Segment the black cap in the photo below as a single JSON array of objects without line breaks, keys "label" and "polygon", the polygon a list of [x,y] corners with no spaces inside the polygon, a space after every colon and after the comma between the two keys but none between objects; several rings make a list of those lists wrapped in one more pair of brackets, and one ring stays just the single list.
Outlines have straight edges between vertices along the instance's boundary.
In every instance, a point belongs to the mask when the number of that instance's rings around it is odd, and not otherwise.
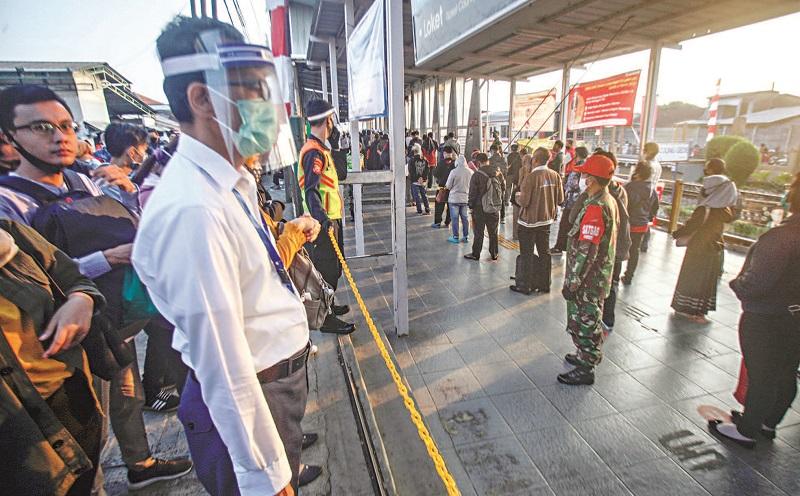
[{"label": "black cap", "polygon": [[327,101],[320,99],[313,99],[306,103],[305,109],[306,119],[310,121],[317,121],[326,117],[334,112],[333,106]]}]

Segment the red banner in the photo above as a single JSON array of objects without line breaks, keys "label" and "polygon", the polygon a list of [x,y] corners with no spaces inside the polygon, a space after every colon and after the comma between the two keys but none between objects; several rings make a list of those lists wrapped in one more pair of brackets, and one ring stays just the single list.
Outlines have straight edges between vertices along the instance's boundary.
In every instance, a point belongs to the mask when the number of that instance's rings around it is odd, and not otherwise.
[{"label": "red banner", "polygon": [[631,126],[633,119],[633,110],[641,71],[637,70],[603,79],[580,84],[574,87],[570,93],[569,102],[570,115],[568,128],[572,130],[608,126]]}]

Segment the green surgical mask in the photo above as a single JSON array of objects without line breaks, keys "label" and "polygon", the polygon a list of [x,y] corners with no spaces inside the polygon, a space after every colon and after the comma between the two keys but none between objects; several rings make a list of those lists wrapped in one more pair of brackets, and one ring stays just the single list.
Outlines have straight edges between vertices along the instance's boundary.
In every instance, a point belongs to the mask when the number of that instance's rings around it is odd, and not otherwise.
[{"label": "green surgical mask", "polygon": [[277,120],[274,106],[272,102],[264,99],[249,99],[233,101],[224,96],[219,95],[236,105],[241,119],[241,124],[238,131],[233,130],[226,124],[216,119],[219,125],[231,131],[235,141],[235,145],[240,154],[244,157],[265,153],[271,149],[277,138]]}]

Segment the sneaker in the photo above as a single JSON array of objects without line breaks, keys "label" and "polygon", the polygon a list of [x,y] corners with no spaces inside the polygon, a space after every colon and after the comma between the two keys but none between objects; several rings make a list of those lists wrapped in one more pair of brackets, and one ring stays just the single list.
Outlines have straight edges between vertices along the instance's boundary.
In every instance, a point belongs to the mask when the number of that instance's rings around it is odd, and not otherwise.
[{"label": "sneaker", "polygon": [[549,250],[551,255],[560,255],[564,252],[560,249],[556,248],[552,248]]},{"label": "sneaker", "polygon": [[602,329],[604,336],[604,338],[607,338],[609,334],[613,333],[613,326],[608,326],[605,322],[601,320],[600,325]]},{"label": "sneaker", "polygon": [[[461,239],[461,243],[465,243],[465,244],[469,242],[468,237],[465,237]],[[798,375],[800,376],[800,371],[798,371]]]},{"label": "sneaker", "polygon": [[449,236],[451,237],[448,237],[447,241],[451,243],[457,244],[459,241],[459,239],[458,238],[454,236]]},{"label": "sneaker", "polygon": [[569,372],[557,375],[557,380],[563,384],[572,385],[590,385],[594,384],[595,375],[593,367],[577,366],[576,368]]},{"label": "sneaker", "polygon": [[155,458],[153,464],[148,468],[141,470],[128,470],[127,478],[128,480],[128,488],[134,490],[143,488],[157,482],[176,479],[185,476],[192,470],[193,466],[192,462],[187,459],[165,460]]},{"label": "sneaker", "polygon": [[322,469],[320,466],[312,465],[308,465],[302,464],[300,470],[298,477],[298,486],[302,487],[308,485],[319,477],[322,473]]},{"label": "sneaker", "polygon": [[305,450],[315,444],[318,440],[318,434],[314,433],[304,433],[303,435],[301,449]]},{"label": "sneaker", "polygon": [[500,221],[498,222],[501,224],[505,224],[506,222],[504,217],[501,217]]},{"label": "sneaker", "polygon": [[437,229],[441,227],[441,224],[437,223],[432,223],[431,226],[431,228]]},{"label": "sneaker", "polygon": [[180,398],[173,388],[162,388],[162,390],[150,401],[146,403],[142,408],[146,410],[161,413],[168,413],[177,410],[180,403]]}]

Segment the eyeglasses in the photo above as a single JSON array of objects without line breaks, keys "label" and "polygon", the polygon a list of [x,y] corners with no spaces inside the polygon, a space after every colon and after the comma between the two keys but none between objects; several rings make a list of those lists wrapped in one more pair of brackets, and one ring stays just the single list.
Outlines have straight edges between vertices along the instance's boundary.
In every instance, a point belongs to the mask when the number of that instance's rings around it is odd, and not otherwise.
[{"label": "eyeglasses", "polygon": [[15,126],[15,130],[19,130],[28,129],[35,134],[42,136],[52,136],[57,129],[65,134],[74,134],[78,131],[79,125],[73,121],[63,122],[59,124],[55,124],[46,121],[43,121],[21,126]]}]

